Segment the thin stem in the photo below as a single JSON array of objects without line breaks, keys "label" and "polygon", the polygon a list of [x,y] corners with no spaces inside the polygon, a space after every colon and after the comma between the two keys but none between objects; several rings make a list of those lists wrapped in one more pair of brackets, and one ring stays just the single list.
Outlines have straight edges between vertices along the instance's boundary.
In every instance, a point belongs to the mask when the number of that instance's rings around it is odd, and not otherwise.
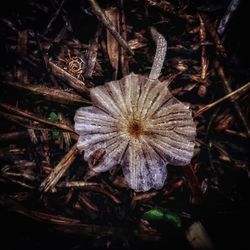
[{"label": "thin stem", "polygon": [[156,52],[153,63],[151,71],[149,77],[150,80],[154,80],[158,79],[161,73],[162,68],[164,63],[167,49],[167,42],[163,35],[160,34],[156,29],[152,27],[151,29],[151,33],[153,38],[156,43]]},{"label": "thin stem", "polygon": [[216,106],[224,101],[229,99],[232,100],[233,98],[234,97],[239,94],[242,94],[250,89],[250,82],[240,88],[223,97],[212,103],[211,103],[200,109],[196,112],[195,117],[202,115],[203,113]]}]

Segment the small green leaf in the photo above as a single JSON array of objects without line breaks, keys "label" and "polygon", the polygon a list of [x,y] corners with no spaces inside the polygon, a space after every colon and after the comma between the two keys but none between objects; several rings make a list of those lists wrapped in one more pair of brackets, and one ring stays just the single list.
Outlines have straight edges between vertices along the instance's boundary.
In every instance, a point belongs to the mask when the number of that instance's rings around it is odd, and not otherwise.
[{"label": "small green leaf", "polygon": [[53,140],[57,140],[59,138],[60,134],[60,132],[55,130],[56,131],[52,131],[51,133],[52,137]]},{"label": "small green leaf", "polygon": [[181,220],[179,216],[176,213],[168,211],[164,211],[156,209],[153,209],[148,211],[143,214],[143,219],[150,221],[163,220],[173,225],[178,228],[180,228],[182,224],[181,225]]},{"label": "small green leaf", "polygon": [[[53,122],[58,122],[58,116],[55,112],[51,112],[49,115],[49,119]],[[59,138],[60,134],[60,132],[56,130],[53,130],[51,133],[52,138],[53,140],[57,140]]]},{"label": "small green leaf", "polygon": [[51,112],[49,116],[49,119],[54,122],[57,122],[58,120],[58,116],[55,112]]},{"label": "small green leaf", "polygon": [[164,213],[164,219],[170,223],[178,228],[180,228],[182,224],[181,221],[180,217],[175,213],[173,212],[168,211]]},{"label": "small green leaf", "polygon": [[161,211],[157,209],[154,209],[150,210],[144,213],[143,215],[143,219],[150,221],[159,220],[163,220],[164,218],[164,213]]}]

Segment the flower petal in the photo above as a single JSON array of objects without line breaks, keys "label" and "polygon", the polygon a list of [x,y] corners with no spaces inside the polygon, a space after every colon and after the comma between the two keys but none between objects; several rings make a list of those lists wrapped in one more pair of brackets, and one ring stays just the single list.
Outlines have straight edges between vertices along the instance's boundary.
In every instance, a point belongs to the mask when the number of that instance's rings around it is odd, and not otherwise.
[{"label": "flower petal", "polygon": [[153,132],[160,135],[167,136],[172,133],[172,138],[174,134],[174,140],[177,140],[177,136],[179,135],[179,139],[182,140],[181,138],[185,139],[188,141],[194,141],[196,133],[196,127],[193,120],[191,110],[185,105],[181,103],[177,100],[178,103],[173,104],[169,106],[165,106],[160,110],[154,114],[148,126],[148,129]]},{"label": "flower petal", "polygon": [[150,187],[157,189],[157,190],[162,188],[164,184],[165,180],[167,176],[167,172],[166,163],[160,156],[148,143],[144,141],[144,142],[142,145],[143,150],[147,161],[148,167],[152,182],[152,186]]},{"label": "flower petal", "polygon": [[94,145],[113,138],[118,136],[118,132],[111,132],[109,133],[95,133],[87,134],[80,136],[77,143],[77,147],[82,150],[86,150],[90,147]]},{"label": "flower petal", "polygon": [[161,106],[159,106],[158,110],[154,111],[156,112],[152,114],[152,118],[153,120],[158,118],[165,117],[171,115],[171,116],[179,113],[185,115],[191,114],[191,112],[188,105],[181,102],[174,97],[172,96],[173,97],[169,99],[165,102],[163,102]]},{"label": "flower petal", "polygon": [[194,133],[192,137],[194,137],[195,133],[195,125],[193,121],[192,114],[188,107],[183,105],[183,104],[178,103],[173,105],[162,108],[163,110],[159,111],[153,116],[148,125],[148,130],[149,130],[156,133],[173,130],[179,128],[187,127],[188,128],[192,127],[194,129],[191,129]]},{"label": "flower petal", "polygon": [[108,133],[117,131],[117,127],[116,126],[117,120],[112,117],[111,116],[100,109],[96,107],[91,106],[89,107],[85,107],[79,108],[76,112],[74,119],[75,123],[75,131],[81,135],[91,133]]},{"label": "flower petal", "polygon": [[122,160],[123,173],[127,182],[129,186],[137,192],[144,192],[150,190],[151,188],[160,189],[164,184],[167,174],[166,165],[164,161],[160,157],[145,141],[140,141],[133,138],[130,142],[128,149]]},{"label": "flower petal", "polygon": [[105,85],[103,86],[99,86],[91,89],[90,95],[91,97],[92,102],[98,107],[102,109],[108,113],[113,117],[118,117],[123,116],[123,114],[119,108],[117,104],[113,99],[109,92],[109,88]]},{"label": "flower petal", "polygon": [[111,95],[121,111],[125,114],[128,114],[127,107],[125,102],[123,81],[112,81],[108,83],[107,84],[108,88],[109,87]]},{"label": "flower petal", "polygon": [[138,106],[137,111],[138,109],[138,114],[142,117],[144,117],[147,112],[148,108],[152,103],[152,99],[153,101],[157,94],[154,90],[152,93],[152,91],[157,83],[158,83],[158,80],[153,81],[148,79],[149,78],[143,77],[141,76],[140,82],[142,86],[141,89],[142,89],[141,92],[138,102]]},{"label": "flower petal", "polygon": [[148,134],[145,136],[147,140],[157,151],[166,161],[173,165],[184,165],[189,164],[193,155],[194,147],[194,143],[196,131],[195,125],[193,121],[192,114],[188,107],[180,102],[174,98],[170,100],[176,104],[169,105],[165,105],[153,115],[152,119],[147,127]]},{"label": "flower petal", "polygon": [[[165,156],[169,156],[168,161],[171,164],[176,165],[174,164],[181,165],[185,165],[189,163],[193,155],[194,143],[189,141],[185,139],[182,142],[175,140],[175,137],[170,138],[169,136],[156,136],[155,138],[158,144],[160,145],[164,145],[166,151]],[[176,157],[176,153],[178,156],[180,157]]]},{"label": "flower petal", "polygon": [[126,106],[128,111],[129,116],[130,115],[135,115],[137,110],[137,106],[138,100],[140,96],[141,89],[140,80],[140,76],[132,73],[124,78],[123,77],[124,83],[124,90]]},{"label": "flower petal", "polygon": [[194,142],[190,140],[183,136],[183,140],[180,140],[180,137],[175,133],[171,133],[171,137],[167,134],[168,132],[167,131],[165,136],[155,134],[153,135],[148,136],[147,139],[148,143],[152,146],[165,161],[173,165],[177,165],[181,166],[184,165],[189,164],[193,155],[194,147]]},{"label": "flower petal", "polygon": [[142,114],[144,115],[142,116],[150,119],[152,115],[164,105],[170,101],[173,97],[168,88],[166,84],[158,81],[157,79],[154,83],[155,84],[153,88],[150,91],[148,95],[144,104],[143,110]]},{"label": "flower petal", "polygon": [[[89,161],[89,165],[92,165],[93,170],[97,172],[103,172],[107,171],[115,165],[119,163],[122,156],[125,152],[127,148],[129,142],[129,138],[124,137],[125,136],[121,135],[99,142],[96,142],[88,147],[84,154],[85,161]],[[95,163],[90,163],[90,160],[95,160]],[[97,153],[98,155],[101,151],[101,156],[96,156]]]}]

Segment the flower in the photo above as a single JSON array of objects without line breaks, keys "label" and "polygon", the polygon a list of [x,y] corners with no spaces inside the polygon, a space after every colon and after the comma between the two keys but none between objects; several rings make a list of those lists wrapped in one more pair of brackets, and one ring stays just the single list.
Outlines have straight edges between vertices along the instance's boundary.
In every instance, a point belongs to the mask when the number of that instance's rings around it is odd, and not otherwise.
[{"label": "flower", "polygon": [[84,159],[88,161],[90,166],[97,172],[102,172],[107,171],[114,166],[118,164],[122,166],[124,176],[129,186],[137,192],[142,191],[147,191],[152,188],[159,189],[163,187],[167,174],[166,164],[181,165],[189,164],[193,155],[196,130],[192,117],[192,114],[188,106],[182,103],[172,96],[165,84],[157,80],[151,80],[144,76],[133,74],[133,73],[118,81],[113,81],[97,87],[93,88],[90,94],[94,106],[83,107],[78,109],[75,116],[75,130],[80,136],[77,145],[79,149],[84,150]]}]

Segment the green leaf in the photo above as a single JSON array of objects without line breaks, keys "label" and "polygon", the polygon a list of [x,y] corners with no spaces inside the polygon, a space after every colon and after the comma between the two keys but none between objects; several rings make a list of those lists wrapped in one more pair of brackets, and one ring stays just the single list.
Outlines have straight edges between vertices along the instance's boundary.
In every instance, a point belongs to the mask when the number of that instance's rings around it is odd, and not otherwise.
[{"label": "green leaf", "polygon": [[175,213],[173,212],[168,211],[164,213],[164,217],[165,221],[166,221],[170,223],[175,226],[175,227],[180,228],[182,224],[181,221],[180,217]]},{"label": "green leaf", "polygon": [[53,131],[51,132],[52,138],[53,140],[57,140],[59,138],[60,134],[60,132],[58,131]]},{"label": "green leaf", "polygon": [[180,228],[182,224],[181,225],[181,220],[179,216],[176,213],[168,211],[164,211],[156,209],[153,209],[148,211],[143,214],[143,219],[150,221],[155,221],[160,220],[165,221],[169,223],[178,228]]},{"label": "green leaf", "polygon": [[155,209],[151,209],[153,210],[150,210],[144,213],[143,215],[143,219],[150,221],[159,220],[163,220],[164,218],[164,214],[161,210]]},{"label": "green leaf", "polygon": [[54,122],[57,122],[58,120],[58,116],[55,112],[51,112],[49,116],[49,119]]},{"label": "green leaf", "polygon": [[[55,112],[51,112],[49,115],[49,119],[53,122],[58,122],[58,116]],[[53,140],[57,140],[59,138],[60,134],[60,132],[56,130],[53,130],[51,133],[52,138]]]}]

